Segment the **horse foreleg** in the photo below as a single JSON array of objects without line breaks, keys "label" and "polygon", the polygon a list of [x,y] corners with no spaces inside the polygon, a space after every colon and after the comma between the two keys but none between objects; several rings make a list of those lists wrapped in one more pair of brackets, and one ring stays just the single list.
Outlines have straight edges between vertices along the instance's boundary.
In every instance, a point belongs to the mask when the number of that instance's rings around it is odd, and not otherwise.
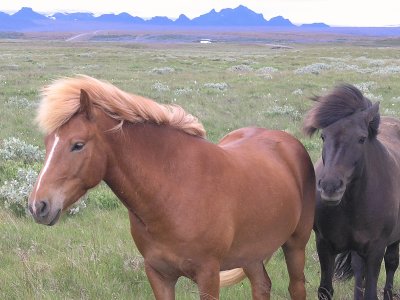
[{"label": "horse foreleg", "polygon": [[366,270],[365,275],[365,287],[364,300],[378,300],[377,293],[377,283],[381,265],[385,251],[385,248],[381,247],[377,247],[372,250],[368,252],[365,262],[366,262],[365,269]]},{"label": "horse foreleg", "polygon": [[284,253],[290,280],[289,286],[289,290],[291,299],[296,300],[306,300],[305,279],[304,273],[305,259],[305,251],[306,241],[304,241],[295,235],[294,234],[282,247]]},{"label": "horse foreleg", "polygon": [[334,291],[332,281],[334,270],[334,264],[335,256],[332,252],[331,248],[328,242],[318,237],[318,234],[316,237],[316,243],[319,259],[321,270],[321,276],[320,285],[318,291],[318,299],[323,300],[327,300],[332,299]]},{"label": "horse foreleg", "polygon": [[203,300],[214,300],[219,299],[219,285],[220,279],[219,275],[220,269],[220,263],[212,261],[214,262],[205,262],[201,264],[201,268],[196,271],[195,280],[198,286],[200,299]]},{"label": "horse foreleg", "polygon": [[171,300],[175,299],[175,285],[178,278],[171,278],[164,275],[160,273],[147,263],[145,261],[145,271],[153,291],[154,295],[157,300]]},{"label": "horse foreleg", "polygon": [[384,290],[384,300],[392,300],[393,298],[393,291],[392,293],[394,275],[399,265],[399,242],[394,243],[388,246],[385,253],[384,258],[386,273],[386,282]]},{"label": "horse foreleg", "polygon": [[354,299],[357,300],[362,300],[364,296],[364,290],[365,268],[365,263],[362,257],[360,257],[355,251],[351,251],[351,265],[354,275],[355,279],[354,292]]},{"label": "horse foreleg", "polygon": [[265,269],[263,261],[256,263],[252,265],[249,265],[244,268],[243,269],[251,284],[253,300],[269,300],[270,298],[271,285],[271,281]]}]

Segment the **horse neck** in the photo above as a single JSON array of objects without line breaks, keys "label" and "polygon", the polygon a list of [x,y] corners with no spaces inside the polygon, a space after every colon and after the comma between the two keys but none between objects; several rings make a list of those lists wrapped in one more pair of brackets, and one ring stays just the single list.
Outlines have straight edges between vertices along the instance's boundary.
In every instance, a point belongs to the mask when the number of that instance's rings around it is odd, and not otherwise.
[{"label": "horse neck", "polygon": [[196,151],[205,140],[191,136],[177,129],[164,125],[160,126],[151,124],[129,124],[123,126],[121,131],[108,135],[108,144],[112,146],[112,154],[109,160],[104,180],[128,209],[138,212],[144,216],[148,210],[154,214],[154,210],[161,211],[166,198],[174,198],[181,182],[176,178],[182,175],[182,166],[192,153]]}]

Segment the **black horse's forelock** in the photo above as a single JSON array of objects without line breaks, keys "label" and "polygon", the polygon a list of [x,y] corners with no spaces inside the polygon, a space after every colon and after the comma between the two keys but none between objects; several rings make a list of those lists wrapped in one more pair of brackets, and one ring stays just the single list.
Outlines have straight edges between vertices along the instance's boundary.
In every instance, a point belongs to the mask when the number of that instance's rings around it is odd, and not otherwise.
[{"label": "black horse's forelock", "polygon": [[[372,106],[372,102],[368,98],[364,97],[360,90],[349,84],[343,84],[336,87],[329,93],[323,96],[315,96],[310,99],[316,102],[305,118],[303,130],[306,135],[311,136],[317,131],[326,127],[336,122],[341,119],[368,108]],[[371,132],[371,133],[376,134],[378,127],[375,133],[375,125]],[[377,120],[373,120],[379,124],[379,114]]]}]

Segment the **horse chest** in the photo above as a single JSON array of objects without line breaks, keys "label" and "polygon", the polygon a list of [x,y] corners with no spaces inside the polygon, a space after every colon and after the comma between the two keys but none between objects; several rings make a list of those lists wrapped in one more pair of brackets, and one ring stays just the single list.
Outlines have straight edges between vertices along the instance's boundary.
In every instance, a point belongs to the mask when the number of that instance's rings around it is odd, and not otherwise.
[{"label": "horse chest", "polygon": [[324,206],[319,203],[317,206],[317,210],[315,222],[315,229],[319,237],[327,241],[331,244],[332,248],[339,252],[348,249],[362,249],[373,241],[376,241],[382,238],[382,236],[388,236],[386,229],[393,227],[392,222],[380,222],[376,217],[377,214],[366,214],[361,211],[353,212],[349,208]]}]

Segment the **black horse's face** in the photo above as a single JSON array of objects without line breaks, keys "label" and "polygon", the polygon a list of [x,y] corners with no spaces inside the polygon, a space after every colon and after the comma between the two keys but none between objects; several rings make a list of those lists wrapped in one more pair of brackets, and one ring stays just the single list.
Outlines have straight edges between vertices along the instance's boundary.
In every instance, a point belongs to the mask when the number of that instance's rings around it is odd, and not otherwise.
[{"label": "black horse's face", "polygon": [[323,141],[322,160],[322,165],[317,175],[317,188],[321,196],[321,200],[326,204],[331,205],[338,205],[342,199],[343,196],[350,181],[356,176],[358,171],[362,168],[363,161],[365,156],[365,149],[369,141],[368,123],[365,112],[360,112],[340,120],[323,129],[321,133],[321,137]]}]

